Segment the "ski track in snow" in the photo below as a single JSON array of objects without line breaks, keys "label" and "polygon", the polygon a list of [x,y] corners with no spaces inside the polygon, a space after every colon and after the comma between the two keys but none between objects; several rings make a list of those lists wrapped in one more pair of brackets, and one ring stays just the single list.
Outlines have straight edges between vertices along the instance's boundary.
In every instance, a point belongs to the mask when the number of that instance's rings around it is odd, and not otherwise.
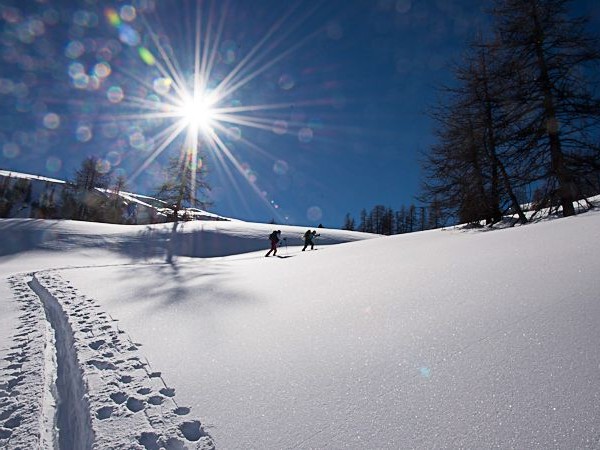
[{"label": "ski track in snow", "polygon": [[55,402],[51,387],[54,383],[56,370],[53,349],[53,332],[46,321],[43,306],[39,299],[26,283],[29,277],[22,275],[16,275],[9,278],[9,283],[19,310],[17,330],[12,339],[12,344],[6,356],[0,363],[0,448],[53,448]]},{"label": "ski track in snow", "polygon": [[[175,397],[175,388],[168,385],[159,372],[155,371],[126,333],[118,328],[118,323],[92,299],[78,293],[75,288],[52,271],[15,275],[8,280],[20,309],[19,324],[6,358],[0,364],[0,448],[71,448],[156,449],[214,449],[214,443],[197,419],[190,417],[190,408],[178,404]],[[55,408],[56,389],[61,400],[70,413],[65,415]],[[56,424],[61,429],[60,440],[56,432]]]}]

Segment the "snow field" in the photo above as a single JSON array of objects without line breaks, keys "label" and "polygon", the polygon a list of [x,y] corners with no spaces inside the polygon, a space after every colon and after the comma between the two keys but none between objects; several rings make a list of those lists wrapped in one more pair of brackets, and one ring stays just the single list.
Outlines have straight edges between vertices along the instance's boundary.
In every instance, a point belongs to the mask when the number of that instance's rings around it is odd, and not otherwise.
[{"label": "snow field", "polygon": [[[203,446],[235,449],[326,448],[597,448],[600,443],[600,301],[600,212],[594,211],[575,217],[496,231],[437,230],[350,243],[301,253],[301,228],[280,227],[289,244],[277,253],[283,258],[263,258],[268,246],[265,238],[274,226],[236,222],[184,224],[179,227],[118,227],[70,222],[0,221],[0,232],[6,231],[11,243],[0,248],[1,294],[7,278],[26,272],[20,291],[0,297],[1,353],[4,365],[14,364],[23,322],[41,352],[34,367],[49,367],[51,343],[40,304],[57,333],[55,348],[72,351],[58,357],[58,388],[63,391],[61,370],[67,369],[70,388],[85,387],[87,404],[79,403],[93,436],[93,447],[154,449]],[[8,449],[21,438],[28,420],[47,430],[45,379],[28,399],[8,392],[24,391],[24,379],[16,367],[1,380],[2,398],[23,401],[19,411],[33,411],[10,430],[1,419],[2,433],[11,434]],[[332,243],[363,239],[361,235],[326,230],[321,233]],[[21,294],[38,304],[37,314],[24,316]],[[57,417],[61,430],[77,429],[78,421],[70,424]],[[17,415],[0,404],[0,417]],[[34,443],[44,439],[39,431]]]},{"label": "snow field", "polygon": [[577,217],[490,232],[441,230],[364,241],[307,252],[290,246],[286,259],[264,258],[264,252],[209,259],[178,258],[174,264],[100,268],[92,270],[64,270],[61,274],[84,293],[93,293],[100,284],[103,288],[98,300],[143,347],[146,354],[167,373],[177,374],[178,393],[201,412],[217,445],[226,448],[535,448],[593,448],[600,437],[600,405],[597,388],[600,384],[600,304],[597,297],[600,290],[600,214],[593,212]]}]

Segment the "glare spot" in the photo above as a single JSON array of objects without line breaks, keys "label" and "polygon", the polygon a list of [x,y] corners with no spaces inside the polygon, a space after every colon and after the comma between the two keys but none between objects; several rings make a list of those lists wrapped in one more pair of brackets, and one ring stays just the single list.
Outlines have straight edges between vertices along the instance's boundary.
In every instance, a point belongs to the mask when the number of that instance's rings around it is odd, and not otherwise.
[{"label": "glare spot", "polygon": [[49,113],[44,116],[43,121],[44,126],[49,129],[55,130],[56,129],[60,126],[60,118],[57,114],[53,113]]},{"label": "glare spot", "polygon": [[85,70],[83,65],[78,62],[74,62],[69,65],[68,72],[70,77],[73,78],[80,75],[85,74]]},{"label": "glare spot", "polygon": [[18,28],[17,33],[17,35],[20,41],[26,44],[30,44],[34,42],[35,38],[35,37],[34,33],[30,30],[27,24],[23,24]]},{"label": "glare spot", "polygon": [[231,127],[227,129],[227,134],[228,138],[234,141],[236,141],[240,140],[242,136],[242,132],[240,128],[236,127]]},{"label": "glare spot", "polygon": [[168,78],[156,78],[153,82],[153,89],[160,95],[164,95],[168,94],[171,88],[173,81],[172,79]]},{"label": "glare spot", "polygon": [[221,54],[221,58],[225,64],[232,64],[236,61],[237,57],[236,49],[237,51],[237,45],[232,41],[226,41],[220,46]]},{"label": "glare spot", "polygon": [[397,0],[396,5],[396,11],[399,13],[403,14],[409,12],[412,6],[412,1],[410,0]]},{"label": "glare spot", "polygon": [[282,120],[278,120],[273,123],[272,130],[275,134],[282,135],[286,134],[288,128],[287,123],[287,122]]},{"label": "glare spot", "polygon": [[323,214],[321,208],[317,206],[313,206],[307,209],[307,218],[312,221],[317,221],[321,220]]},{"label": "glare spot", "polygon": [[134,7],[130,5],[125,5],[121,7],[120,12],[120,18],[127,22],[131,22],[135,20],[136,16],[136,11]]},{"label": "glare spot", "polygon": [[161,101],[160,97],[155,94],[150,94],[145,98],[150,102],[152,102],[158,105],[160,105]]},{"label": "glare spot", "polygon": [[113,53],[111,49],[107,46],[104,46],[98,50],[96,54],[97,58],[101,60],[110,61],[113,57]]},{"label": "glare spot", "polygon": [[148,49],[144,47],[140,47],[138,50],[138,53],[143,62],[150,66],[151,66],[155,65],[156,61],[155,57],[153,55]]},{"label": "glare spot", "polygon": [[45,27],[44,22],[38,19],[33,19],[29,21],[27,26],[29,30],[33,35],[37,37],[42,36],[45,32]]},{"label": "glare spot", "polygon": [[113,150],[108,153],[106,159],[112,166],[117,166],[121,163],[122,157],[120,152],[116,151]]},{"label": "glare spot", "polygon": [[3,154],[5,157],[10,159],[15,158],[20,155],[20,148],[17,144],[12,142],[8,142],[3,145]]},{"label": "glare spot", "polygon": [[57,157],[51,156],[47,158],[46,164],[46,168],[48,171],[56,173],[57,172],[61,169],[62,165],[62,160]]},{"label": "glare spot", "polygon": [[129,142],[130,146],[136,149],[140,150],[144,148],[146,142],[144,134],[140,131],[134,131],[129,137]]},{"label": "glare spot", "polygon": [[90,81],[90,77],[84,73],[80,73],[72,77],[72,81],[75,88],[80,89],[85,89],[87,88]]},{"label": "glare spot", "polygon": [[19,10],[15,8],[11,7],[3,7],[1,10],[2,14],[2,18],[9,23],[14,24],[15,24],[19,23],[22,19]]},{"label": "glare spot", "polygon": [[313,131],[311,128],[306,127],[301,129],[300,129],[298,133],[298,140],[302,143],[307,143],[311,142],[314,136]]},{"label": "glare spot", "polygon": [[276,174],[280,175],[284,175],[288,172],[289,168],[288,163],[282,160],[279,160],[274,163],[273,170]]},{"label": "glare spot", "polygon": [[105,12],[105,16],[110,25],[114,27],[119,27],[121,23],[121,20],[118,14],[114,9],[110,8],[107,8]]},{"label": "glare spot", "polygon": [[283,74],[279,79],[279,85],[281,89],[285,90],[289,90],[293,88],[295,84],[294,80],[291,76],[287,74]]},{"label": "glare spot", "polygon": [[85,47],[84,46],[80,41],[75,40],[68,43],[65,50],[65,56],[72,59],[76,59],[83,55],[85,51]]},{"label": "glare spot", "polygon": [[119,39],[124,43],[130,46],[136,46],[140,43],[141,39],[139,34],[134,28],[127,24],[122,24],[119,28]]},{"label": "glare spot", "polygon": [[99,159],[96,164],[96,169],[99,173],[104,174],[108,173],[111,169],[111,165],[108,161],[103,159]]},{"label": "glare spot", "polygon": [[11,80],[2,78],[0,78],[0,94],[6,95],[12,93],[12,92],[14,88],[14,84]]},{"label": "glare spot", "polygon": [[81,125],[77,128],[76,133],[76,139],[81,142],[89,142],[92,138],[92,132],[91,128],[87,125]]},{"label": "glare spot", "polygon": [[107,96],[108,100],[112,103],[119,103],[123,100],[124,96],[123,90],[120,87],[116,86],[111,86],[107,91]]},{"label": "glare spot", "polygon": [[94,72],[96,76],[102,79],[108,77],[111,73],[111,68],[109,64],[105,62],[101,62],[103,63],[99,63],[94,66]]}]

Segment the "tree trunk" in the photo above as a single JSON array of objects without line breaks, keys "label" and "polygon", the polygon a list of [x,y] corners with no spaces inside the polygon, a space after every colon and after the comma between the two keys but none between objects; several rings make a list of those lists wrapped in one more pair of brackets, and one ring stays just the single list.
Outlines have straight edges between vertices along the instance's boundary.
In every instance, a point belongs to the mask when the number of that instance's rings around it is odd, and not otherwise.
[{"label": "tree trunk", "polygon": [[556,112],[552,90],[552,86],[549,75],[543,47],[544,41],[544,33],[540,23],[539,14],[535,0],[531,0],[532,10],[532,17],[534,22],[535,44],[535,49],[540,75],[539,79],[544,97],[544,113],[546,130],[549,141],[551,157],[551,173],[556,176],[559,184],[558,193],[563,210],[563,217],[571,216],[576,213],[572,203],[576,200],[574,180],[567,167],[561,147],[561,141],[559,133],[559,123]]},{"label": "tree trunk", "polygon": [[[524,224],[527,223],[527,219],[523,212],[521,207],[512,188],[508,174],[504,165],[498,157],[496,150],[496,136],[493,125],[494,124],[492,110],[492,104],[491,97],[489,93],[489,89],[487,73],[487,63],[485,58],[485,54],[482,53],[482,57],[484,74],[484,90],[486,114],[486,118],[488,122],[488,127],[489,133],[488,137],[489,143],[489,152],[492,161],[495,175],[499,169],[500,170],[504,187],[510,199],[512,207],[518,214],[520,222]],[[497,183],[496,179],[493,184]]]}]

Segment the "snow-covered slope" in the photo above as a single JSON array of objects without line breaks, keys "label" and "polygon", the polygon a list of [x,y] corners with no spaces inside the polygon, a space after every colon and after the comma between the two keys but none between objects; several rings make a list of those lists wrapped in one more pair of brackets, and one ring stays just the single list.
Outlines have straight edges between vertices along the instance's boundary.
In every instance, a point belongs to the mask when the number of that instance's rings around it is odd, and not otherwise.
[{"label": "snow-covered slope", "polygon": [[[188,447],[216,444],[217,448],[427,448],[440,447],[593,448],[600,443],[600,327],[600,277],[600,212],[591,212],[575,217],[491,232],[442,230],[366,240],[301,253],[299,229],[280,227],[289,240],[278,258],[264,258],[265,239],[272,226],[226,221],[172,232],[170,228],[112,228],[95,224],[0,222],[2,235],[17,243],[0,258],[0,273],[6,278],[17,273],[37,271],[30,282],[35,294],[45,295],[36,283],[44,285],[72,325],[83,379],[106,380],[106,384],[90,383],[91,427],[102,439],[111,428],[121,431],[133,421],[131,443],[121,436],[121,445],[154,448],[171,438]],[[20,332],[14,324],[35,319],[15,317],[21,291],[0,282],[0,308],[8,313],[0,320],[10,331],[0,334],[9,349]],[[133,371],[131,361],[143,361],[137,390],[125,385],[118,377]],[[330,242],[364,238],[348,232],[322,231]],[[143,377],[159,371],[170,398]],[[78,333],[77,327],[104,328],[101,339]],[[0,424],[14,440],[21,426],[6,427],[14,413]],[[178,417],[168,397],[190,411]],[[162,425],[146,419],[163,410]],[[110,399],[119,391],[122,404]],[[131,397],[135,410],[126,407]],[[37,245],[27,243],[35,235]]]}]

